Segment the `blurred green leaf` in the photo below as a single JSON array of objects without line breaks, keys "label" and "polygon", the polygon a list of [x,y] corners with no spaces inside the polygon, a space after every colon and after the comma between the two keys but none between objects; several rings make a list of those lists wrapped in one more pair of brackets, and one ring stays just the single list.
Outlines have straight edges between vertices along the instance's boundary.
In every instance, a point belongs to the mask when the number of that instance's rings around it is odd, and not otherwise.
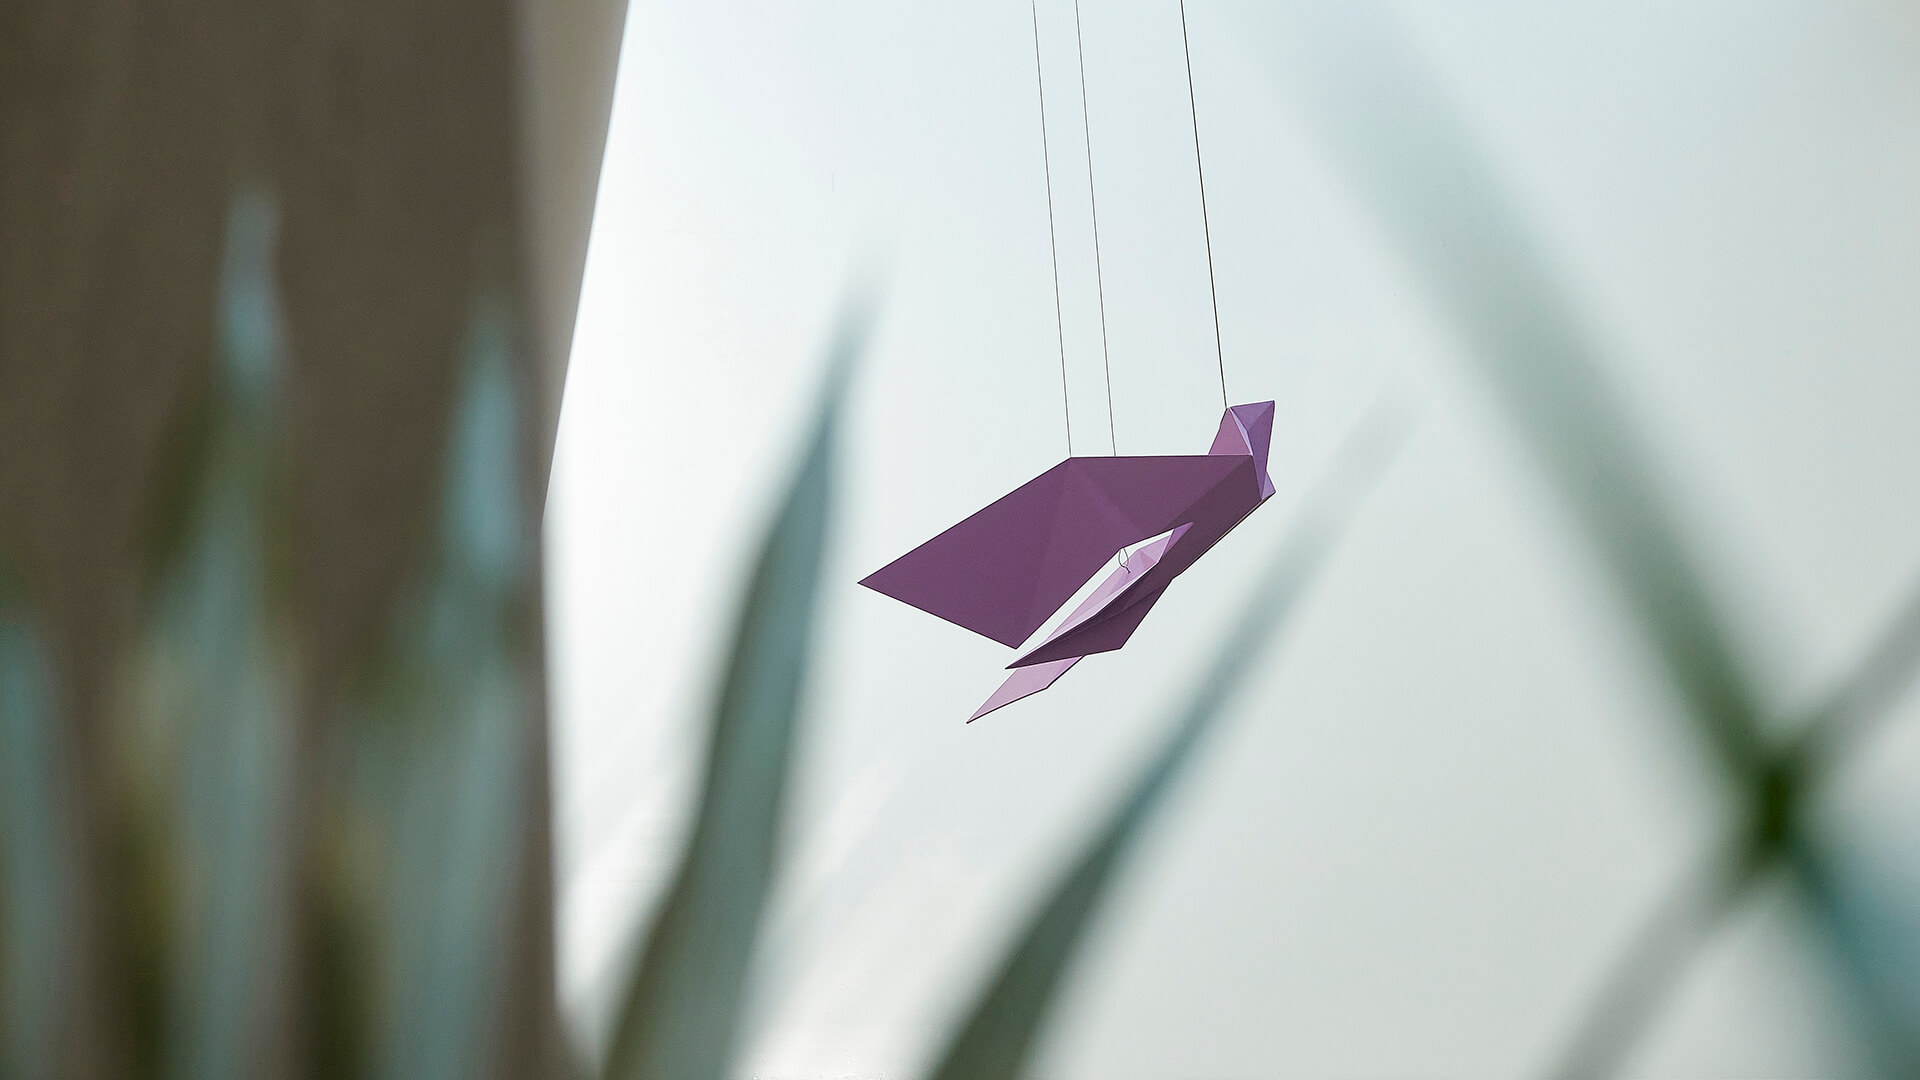
[{"label": "blurred green leaf", "polygon": [[[1855,1012],[1871,1035],[1879,1066],[1887,1075],[1920,1076],[1920,904],[1913,899],[1920,894],[1920,849],[1909,840],[1897,849],[1829,832],[1816,840],[1805,823],[1788,822],[1782,832],[1793,881],[1852,991]],[[1800,736],[1783,755],[1782,775],[1802,787],[1814,787],[1828,778],[1842,757],[1860,746],[1912,688],[1920,669],[1920,589],[1911,590],[1873,644],[1802,723]]]},{"label": "blurred green leaf", "polygon": [[1616,956],[1577,1024],[1560,1048],[1553,1067],[1542,1074],[1560,1080],[1582,1080],[1615,1073],[1648,1022],[1657,1015],[1713,928],[1742,901],[1767,867],[1754,859],[1753,843],[1743,830],[1712,852],[1702,868],[1685,876],[1666,894]]},{"label": "blurred green leaf", "polygon": [[284,899],[284,859],[278,842],[288,761],[289,649],[272,610],[267,538],[278,425],[273,399],[283,352],[271,270],[275,221],[269,202],[243,193],[231,206],[219,305],[219,356],[206,453],[196,461],[177,546],[159,574],[152,606],[144,613],[136,655],[155,661],[129,668],[136,681],[133,699],[176,740],[178,773],[170,782],[178,825],[173,831],[180,892],[171,938],[166,1072],[173,1076],[236,1080],[261,1066],[267,1033],[278,1018],[277,912]]},{"label": "blurred green leaf", "polygon": [[61,986],[61,912],[66,900],[58,824],[61,770],[57,759],[55,719],[47,660],[33,614],[8,562],[0,555],[0,1075],[21,1080],[49,1080],[54,1074],[53,1022]]},{"label": "blurred green leaf", "polygon": [[1373,4],[1302,0],[1288,5],[1298,46],[1286,59],[1317,126],[1444,315],[1450,319],[1605,563],[1734,792],[1741,819],[1727,847],[1715,851],[1701,880],[1723,882],[1701,918],[1686,905],[1655,912],[1562,1059],[1568,1072],[1589,1076],[1615,1072],[1636,1034],[1655,982],[1681,970],[1673,957],[1692,949],[1721,915],[1783,859],[1829,942],[1888,1066],[1909,1073],[1919,1064],[1908,1031],[1920,1017],[1888,993],[1888,982],[1854,944],[1875,935],[1850,928],[1851,910],[1828,872],[1825,855],[1797,822],[1807,787],[1806,766],[1887,705],[1911,677],[1920,648],[1920,609],[1910,608],[1840,691],[1813,715],[1817,725],[1798,746],[1770,747],[1765,735],[1770,707],[1681,530],[1674,505],[1601,358],[1603,350],[1472,139],[1444,104],[1444,95]]},{"label": "blurred green leaf", "polygon": [[462,379],[451,422],[437,537],[416,602],[403,606],[396,632],[386,645],[387,678],[370,701],[362,730],[387,772],[377,784],[391,821],[386,963],[389,968],[392,1023],[382,1072],[398,1080],[454,1080],[479,1074],[499,1045],[492,1036],[507,948],[503,943],[526,821],[523,744],[529,681],[517,658],[520,596],[529,550],[523,530],[518,463],[519,418],[512,379],[513,326],[509,306],[495,298],[476,303],[463,347]]},{"label": "blurred green leaf", "polygon": [[1796,895],[1807,906],[1811,927],[1825,939],[1856,1019],[1870,1040],[1875,1074],[1893,1077],[1920,1077],[1920,908],[1915,851],[1910,839],[1900,851],[1870,850],[1857,843],[1814,843],[1808,835],[1796,833],[1787,854]]},{"label": "blurred green leaf", "polygon": [[1356,508],[1359,497],[1384,468],[1406,432],[1399,415],[1381,413],[1364,423],[1302,506],[1298,520],[1246,602],[1225,643],[1200,681],[1164,744],[1067,873],[1026,922],[946,1048],[933,1073],[935,1080],[993,1080],[1020,1075],[1087,929],[1144,826],[1159,807],[1203,736],[1217,723],[1255,661],[1286,620]]},{"label": "blurred green leaf", "polygon": [[740,1017],[748,967],[774,870],[797,711],[810,648],[816,591],[829,516],[838,418],[848,376],[866,335],[866,310],[857,306],[843,318],[832,347],[825,393],[808,449],[760,552],[740,610],[711,725],[705,776],[689,847],[643,948],[616,1020],[606,1073],[612,1080],[705,1080],[723,1075]]},{"label": "blurred green leaf", "polygon": [[1764,756],[1760,724],[1762,708],[1751,667],[1698,570],[1700,562],[1683,535],[1669,494],[1601,357],[1604,350],[1471,137],[1447,108],[1437,83],[1371,4],[1308,0],[1290,5],[1300,40],[1289,61],[1320,130],[1444,316],[1451,321],[1606,565],[1711,749],[1737,775],[1753,772]]},{"label": "blurred green leaf", "polygon": [[1920,586],[1910,589],[1888,624],[1874,638],[1871,645],[1798,726],[1798,736],[1791,752],[1790,765],[1810,782],[1820,779],[1846,751],[1857,748],[1911,689],[1920,672]]}]

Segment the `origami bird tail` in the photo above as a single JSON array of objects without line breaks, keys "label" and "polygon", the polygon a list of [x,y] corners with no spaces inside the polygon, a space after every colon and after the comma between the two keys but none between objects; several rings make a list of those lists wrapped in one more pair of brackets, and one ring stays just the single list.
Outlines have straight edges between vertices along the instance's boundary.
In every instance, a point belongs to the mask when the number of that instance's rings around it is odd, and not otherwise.
[{"label": "origami bird tail", "polygon": [[1078,656],[1015,669],[1005,681],[969,719],[968,723],[1002,707],[1046,689],[1082,658]]}]

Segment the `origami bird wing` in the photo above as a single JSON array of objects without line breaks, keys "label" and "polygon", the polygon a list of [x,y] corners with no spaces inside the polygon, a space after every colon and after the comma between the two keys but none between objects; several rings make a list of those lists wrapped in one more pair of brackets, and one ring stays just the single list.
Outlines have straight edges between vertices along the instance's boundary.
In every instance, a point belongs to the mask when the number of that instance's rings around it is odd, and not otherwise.
[{"label": "origami bird wing", "polygon": [[1097,648],[1079,649],[1054,647],[1080,638],[1089,630],[1101,627],[1136,608],[1150,608],[1166,581],[1150,577],[1148,572],[1161,562],[1169,548],[1193,527],[1184,523],[1172,532],[1133,551],[1038,645],[1008,666],[1017,668],[1039,662],[1034,655],[1044,650],[1050,651],[1049,660],[1107,650]]},{"label": "origami bird wing", "polygon": [[[1135,551],[1092,592],[1038,648],[1045,649],[1066,644],[1090,630],[1097,630],[1110,624],[1116,614],[1135,627],[1164,589],[1164,584],[1149,588],[1149,596],[1139,596],[1147,572],[1160,562],[1169,546],[1190,528],[1184,525],[1172,533]],[[1087,653],[1098,649],[1074,651],[1070,650],[1058,658],[1037,662],[1024,657],[1012,664],[1012,672],[968,722],[1049,687]]]},{"label": "origami bird wing", "polygon": [[1071,457],[864,579],[861,584],[1001,643],[1016,647],[1027,639],[1119,550],[1191,522],[1197,505],[1237,505],[1234,521],[1260,502],[1264,476],[1245,452],[1188,456]]}]

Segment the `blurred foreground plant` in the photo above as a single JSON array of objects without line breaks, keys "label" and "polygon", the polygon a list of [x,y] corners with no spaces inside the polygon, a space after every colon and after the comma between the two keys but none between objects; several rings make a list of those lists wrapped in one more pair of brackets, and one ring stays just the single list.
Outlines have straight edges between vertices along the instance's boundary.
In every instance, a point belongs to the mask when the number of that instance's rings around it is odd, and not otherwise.
[{"label": "blurred foreground plant", "polygon": [[1807,810],[1844,751],[1854,750],[1920,673],[1920,590],[1910,595],[1855,667],[1812,705],[1770,700],[1733,619],[1700,573],[1706,559],[1687,539],[1657,456],[1648,448],[1605,362],[1605,350],[1467,130],[1448,110],[1437,84],[1374,5],[1297,0],[1288,4],[1298,46],[1286,61],[1318,127],[1443,315],[1447,317],[1595,550],[1730,795],[1731,830],[1633,936],[1550,1071],[1555,1076],[1592,1077],[1618,1072],[1645,1025],[1708,934],[1763,884],[1780,880],[1799,901],[1811,934],[1836,961],[1883,1068],[1891,1075],[1920,1075],[1920,904],[1837,858],[1836,838],[1815,831]]},{"label": "blurred foreground plant", "polygon": [[0,1077],[33,1077],[51,1075],[54,1051],[49,1039],[51,1012],[62,992],[59,910],[66,901],[56,825],[66,793],[57,786],[64,773],[57,760],[50,675],[39,626],[16,573],[0,551]]},{"label": "blurred foreground plant", "polygon": [[[439,513],[420,568],[327,737],[296,719],[310,678],[298,641],[291,573],[286,342],[274,274],[277,213],[271,198],[248,191],[232,201],[216,301],[213,371],[202,401],[184,420],[157,498],[134,634],[119,664],[115,723],[105,735],[113,791],[86,795],[120,809],[108,871],[119,892],[79,898],[110,914],[135,976],[109,991],[129,1002],[128,1059],[105,1067],[124,1075],[205,1078],[269,1075],[456,1077],[493,1075],[521,1018],[508,1014],[507,958],[532,936],[512,933],[520,866],[545,815],[525,780],[546,758],[526,743],[540,679],[527,669],[531,556],[521,499],[523,420],[511,367],[515,332],[509,306],[481,298],[461,352]],[[0,1076],[28,1080],[69,1074],[48,1039],[74,979],[69,932],[74,825],[65,803],[75,733],[61,730],[31,604],[0,561],[0,832],[7,918],[1,925]]]},{"label": "blurred foreground plant", "polygon": [[[295,721],[305,677],[286,589],[285,341],[273,275],[276,214],[270,199],[250,194],[233,202],[217,307],[217,373],[175,456],[177,476],[159,506],[139,627],[121,667],[122,769],[132,816],[117,908],[147,973],[136,987],[133,1075],[187,1078],[291,1074],[448,1079],[491,1075],[517,1017],[505,1013],[516,887],[544,790],[530,787],[524,716],[540,680],[521,665],[532,619],[516,442],[523,429],[509,363],[516,338],[509,306],[482,299],[468,316],[437,513],[412,578],[344,696],[330,742]],[[737,1042],[752,956],[774,876],[828,524],[841,401],[866,332],[865,307],[854,306],[836,331],[821,406],[800,464],[762,543],[743,597],[711,717],[705,777],[683,862],[634,960],[601,1071],[612,1080],[721,1078]],[[1398,427],[1373,424],[1316,493],[1157,756],[1018,937],[935,1071],[946,1080],[1013,1075],[1022,1069],[1086,929],[1139,833],[1323,558]],[[53,683],[24,587],[0,564],[0,1071],[20,1080],[58,1075],[44,1020],[64,991],[61,783]]]}]

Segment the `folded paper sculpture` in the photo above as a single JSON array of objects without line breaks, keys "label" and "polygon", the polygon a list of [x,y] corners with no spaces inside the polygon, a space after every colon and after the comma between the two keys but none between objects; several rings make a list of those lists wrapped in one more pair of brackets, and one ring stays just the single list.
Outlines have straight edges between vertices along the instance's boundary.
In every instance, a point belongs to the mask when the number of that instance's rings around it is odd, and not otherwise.
[{"label": "folded paper sculpture", "polygon": [[1149,541],[1132,552],[1048,636],[1011,662],[1012,674],[969,720],[1047,688],[1085,655],[1121,649],[1170,583],[1274,492],[1266,467],[1275,405],[1272,401],[1230,407],[1224,414],[1211,448],[1206,455],[1071,457],[864,579],[860,584],[1016,649],[1127,547]]}]

